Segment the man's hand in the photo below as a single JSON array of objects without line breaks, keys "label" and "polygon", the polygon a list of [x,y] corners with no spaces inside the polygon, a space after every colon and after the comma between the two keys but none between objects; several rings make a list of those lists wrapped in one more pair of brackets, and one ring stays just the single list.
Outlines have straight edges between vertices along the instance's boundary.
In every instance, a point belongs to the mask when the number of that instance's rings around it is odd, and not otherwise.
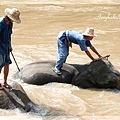
[{"label": "man's hand", "polygon": [[95,62],[99,60],[100,59],[93,59],[92,63],[93,62]]},{"label": "man's hand", "polygon": [[69,46],[72,48],[72,42],[68,41]]},{"label": "man's hand", "polygon": [[103,57],[98,53],[99,54],[97,54],[99,58]]},{"label": "man's hand", "polygon": [[91,63],[95,62],[101,59],[97,58],[97,59],[93,59]]},{"label": "man's hand", "polygon": [[10,51],[11,53],[13,49],[11,48],[13,47],[10,47]]}]

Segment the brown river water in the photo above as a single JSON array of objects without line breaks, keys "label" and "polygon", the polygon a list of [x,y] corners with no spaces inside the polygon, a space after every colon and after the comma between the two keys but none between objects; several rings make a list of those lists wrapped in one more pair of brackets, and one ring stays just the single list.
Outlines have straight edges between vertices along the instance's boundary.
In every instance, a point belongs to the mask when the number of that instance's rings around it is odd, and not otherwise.
[{"label": "brown river water", "polygon": [[[65,30],[70,29],[80,31],[84,31],[88,27],[94,27],[97,37],[93,39],[92,43],[97,49],[101,55],[111,54],[109,59],[114,66],[120,71],[120,7],[120,0],[70,0],[66,1],[62,0],[0,0],[0,17],[4,16],[4,9],[7,7],[15,7],[19,9],[21,13],[20,17],[21,17],[22,24],[14,24],[12,39],[13,47],[13,53],[20,68],[32,62],[44,60],[56,60],[57,52],[56,38],[58,34],[61,30]],[[50,83],[42,86],[32,85],[27,84],[22,81],[18,79],[16,81],[13,77],[13,74],[17,72],[16,66],[13,59],[13,64],[10,65],[9,79],[17,82],[21,84],[29,97],[33,102],[39,105],[38,107],[33,106],[35,110],[26,113],[22,110],[17,109],[11,110],[6,110],[0,109],[0,120],[27,120],[25,119],[34,120],[120,120],[120,93],[118,90],[102,89],[82,89],[72,85],[57,83]],[[73,45],[73,49],[70,49],[70,54],[67,60],[67,63],[85,64],[91,62],[91,60],[80,49],[78,45]],[[3,79],[3,74],[1,74],[0,79]],[[97,57],[94,53],[93,57]]]}]

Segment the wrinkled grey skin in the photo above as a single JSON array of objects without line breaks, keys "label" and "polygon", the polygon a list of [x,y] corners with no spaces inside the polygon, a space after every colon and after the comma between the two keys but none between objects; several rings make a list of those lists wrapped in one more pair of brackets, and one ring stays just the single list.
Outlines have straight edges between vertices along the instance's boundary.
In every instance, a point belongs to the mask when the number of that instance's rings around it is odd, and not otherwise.
[{"label": "wrinkled grey skin", "polygon": [[[10,84],[11,85],[13,89],[11,91],[8,89],[4,88],[4,87],[0,89],[0,108],[3,109],[12,109],[19,108],[24,110],[28,112],[29,110],[30,112],[31,107],[30,109],[29,103],[31,103],[31,100],[30,100],[25,92],[21,86],[21,85],[15,82],[10,81],[9,85]],[[1,80],[0,82],[2,82]]]},{"label": "wrinkled grey skin", "polygon": [[41,85],[46,84],[52,82],[56,82],[72,84],[82,88],[115,88],[120,89],[120,72],[117,70],[115,68],[107,59],[103,59],[105,60],[100,60],[92,63],[83,65],[75,64],[64,64],[62,70],[63,75],[58,75],[52,71],[52,67],[54,67],[55,63],[55,61],[47,61],[35,62],[27,65],[20,70],[21,71],[17,73],[16,72],[15,77],[22,79],[25,82],[31,84]]},{"label": "wrinkled grey skin", "polygon": [[84,65],[84,67],[81,66],[81,69],[79,65],[73,65],[79,72],[79,74],[75,76],[71,83],[77,86],[84,88],[115,88],[120,89],[120,72],[117,70],[115,68],[108,60],[99,60],[99,61],[91,63],[87,65]]}]

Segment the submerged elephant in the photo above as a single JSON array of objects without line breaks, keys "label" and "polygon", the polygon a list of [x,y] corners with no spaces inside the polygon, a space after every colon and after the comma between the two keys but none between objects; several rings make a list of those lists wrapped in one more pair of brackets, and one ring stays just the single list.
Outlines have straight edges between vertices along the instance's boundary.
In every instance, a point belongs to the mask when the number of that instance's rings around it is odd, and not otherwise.
[{"label": "submerged elephant", "polygon": [[1,87],[0,90],[0,108],[5,109],[10,109],[21,108],[28,112],[29,110],[30,112],[31,106],[30,108],[29,103],[31,103],[31,100],[30,100],[20,84],[17,83],[12,81],[8,81],[11,83],[8,83],[12,86],[12,90],[6,89],[8,88]]},{"label": "submerged elephant", "polygon": [[104,59],[88,64],[81,65],[77,64],[64,64],[62,70],[62,75],[58,75],[52,71],[52,67],[55,65],[55,61],[48,61],[34,62],[23,67],[20,71],[15,74],[15,76],[21,79],[25,82],[31,84],[41,85],[46,84],[52,82],[56,82],[72,84],[82,88],[115,88],[120,89],[120,72],[117,70],[115,68],[107,59]]}]

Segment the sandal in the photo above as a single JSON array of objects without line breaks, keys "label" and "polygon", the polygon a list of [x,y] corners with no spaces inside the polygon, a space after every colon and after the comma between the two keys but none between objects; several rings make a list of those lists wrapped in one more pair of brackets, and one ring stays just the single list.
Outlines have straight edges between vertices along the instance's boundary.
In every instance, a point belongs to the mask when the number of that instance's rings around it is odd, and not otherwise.
[{"label": "sandal", "polygon": [[7,85],[3,85],[3,87],[8,88],[6,89],[12,90],[12,87],[10,85],[6,84]]}]

